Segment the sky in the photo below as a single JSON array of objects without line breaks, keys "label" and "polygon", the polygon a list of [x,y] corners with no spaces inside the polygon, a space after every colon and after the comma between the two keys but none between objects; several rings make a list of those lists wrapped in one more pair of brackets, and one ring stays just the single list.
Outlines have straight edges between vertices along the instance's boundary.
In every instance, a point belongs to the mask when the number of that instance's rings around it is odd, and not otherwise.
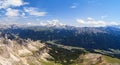
[{"label": "sky", "polygon": [[75,26],[85,26],[87,27],[92,26],[96,27],[110,25],[119,25],[120,23],[120,19],[119,15],[120,11],[120,0],[0,0],[0,23],[7,24],[24,24],[33,25],[37,25],[50,22],[54,23],[56,22],[62,24],[70,25]]}]

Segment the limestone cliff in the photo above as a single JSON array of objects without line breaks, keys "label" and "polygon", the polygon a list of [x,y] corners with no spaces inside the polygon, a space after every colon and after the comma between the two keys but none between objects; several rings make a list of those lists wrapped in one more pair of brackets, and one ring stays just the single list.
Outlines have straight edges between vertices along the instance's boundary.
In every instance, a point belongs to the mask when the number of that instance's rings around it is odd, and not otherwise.
[{"label": "limestone cliff", "polygon": [[41,63],[37,60],[41,59],[45,61],[47,60],[45,59],[51,56],[48,54],[48,50],[47,46],[43,43],[42,43],[39,41],[34,41],[27,39],[29,40],[18,39],[12,40],[4,38],[0,38],[0,65],[31,65],[29,64],[41,65]]}]

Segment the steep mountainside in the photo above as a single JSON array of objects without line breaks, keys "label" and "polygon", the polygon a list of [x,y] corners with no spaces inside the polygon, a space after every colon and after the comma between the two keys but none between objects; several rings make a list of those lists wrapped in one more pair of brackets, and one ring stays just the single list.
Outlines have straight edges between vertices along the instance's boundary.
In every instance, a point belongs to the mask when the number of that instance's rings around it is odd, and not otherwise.
[{"label": "steep mountainside", "polygon": [[12,40],[4,38],[0,38],[0,65],[33,65],[31,64],[41,65],[41,63],[37,60],[40,59],[41,59],[45,61],[47,57],[48,59],[50,56],[48,53],[47,49],[48,51],[48,48],[44,45],[46,44],[43,44],[38,41],[26,40],[20,39]]},{"label": "steep mountainside", "polygon": [[28,40],[18,38],[13,40],[9,39],[6,37],[1,37],[0,40],[0,65],[109,65],[113,64],[114,65],[118,65],[120,64],[120,60],[116,58],[112,58],[101,54],[91,53],[82,48],[73,47],[61,45],[56,45],[55,43],[55,45],[50,43],[44,44],[46,43],[41,43],[41,41],[33,41],[29,39],[26,39]]},{"label": "steep mountainside", "polygon": [[[13,26],[1,27],[0,30],[0,62],[1,60],[0,64],[5,65],[17,65],[15,64],[24,65],[55,65],[53,64],[60,65],[102,65],[111,65],[109,64],[115,65],[119,65],[120,63],[120,59],[119,61],[120,55],[120,29],[116,27],[78,27],[66,26],[62,28],[54,27],[33,26],[29,27],[25,26],[19,26],[11,25]],[[42,41],[37,41],[40,40]]]},{"label": "steep mountainside", "polygon": [[[120,29],[117,27],[111,27],[113,26],[105,27],[77,27],[67,26],[59,28],[57,27],[52,27],[36,26],[17,26],[13,25],[11,26],[10,26],[6,28],[5,27],[0,30],[1,32],[1,36],[5,36],[3,35],[8,34],[8,37],[11,39],[18,38],[16,37],[20,38],[25,39],[29,38],[33,40],[42,40],[44,42],[51,41],[57,44],[63,44],[63,45],[79,47],[84,48],[90,51],[99,50],[103,51],[104,53],[101,54],[105,54],[120,58],[119,53],[120,55]],[[99,53],[101,53],[100,51]]]}]

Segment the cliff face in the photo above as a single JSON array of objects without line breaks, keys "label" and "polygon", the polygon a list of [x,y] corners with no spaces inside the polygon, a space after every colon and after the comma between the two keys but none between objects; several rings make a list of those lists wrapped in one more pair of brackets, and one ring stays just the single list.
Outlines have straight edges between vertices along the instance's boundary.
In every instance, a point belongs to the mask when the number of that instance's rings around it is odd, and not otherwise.
[{"label": "cliff face", "polygon": [[31,64],[40,65],[42,64],[38,61],[41,59],[45,61],[47,61],[46,58],[50,57],[48,53],[46,52],[48,52],[48,48],[47,47],[44,43],[40,43],[40,41],[25,40],[21,39],[12,40],[3,38],[0,38],[0,65],[33,65]]},{"label": "cliff face", "polygon": [[101,54],[91,53],[87,51],[84,50],[86,49],[82,49],[74,47],[66,46],[62,45],[48,44],[42,43],[42,42],[38,40],[39,41],[35,41],[28,39],[27,40],[25,39],[17,38],[12,40],[7,38],[8,37],[0,37],[0,65],[112,65],[110,64],[114,65],[118,65],[120,64],[120,60],[108,57]]},{"label": "cliff face", "polygon": [[[94,53],[87,53],[83,52],[83,50],[79,51],[81,50],[75,49],[71,47],[67,47],[67,48],[63,46],[63,49],[62,47],[52,46],[51,44],[51,47],[43,43],[40,42],[42,41],[33,41],[29,39],[25,40],[26,39],[17,39],[11,40],[6,38],[2,38],[1,36],[0,41],[0,65],[55,65],[53,64],[60,65],[111,65],[111,64],[115,65],[119,64],[118,65],[120,64],[115,62],[113,63],[106,62],[105,57],[104,59],[103,55]],[[110,60],[109,59],[114,61],[114,60],[115,59],[110,58],[108,59],[106,60]],[[116,58],[115,61],[118,61],[120,60],[116,60]],[[73,49],[68,49],[71,48]],[[106,58],[108,58],[107,56]]]},{"label": "cliff face", "polygon": [[[79,63],[85,64],[83,65],[90,64],[90,63],[92,64],[90,65],[95,64],[101,61],[101,56],[100,54],[96,55],[98,54],[86,54],[82,56],[82,54],[80,57],[79,53],[77,54],[77,51],[73,50],[68,50],[65,48],[63,48],[59,47],[61,48],[56,47],[56,49],[53,45],[51,48],[46,45],[46,44],[40,42],[42,41],[33,41],[29,39],[25,40],[26,39],[17,39],[11,40],[6,37],[4,38],[1,37],[0,40],[0,65],[45,65],[50,62],[51,64],[52,65],[56,64],[54,61],[58,62],[57,64],[59,65],[67,65],[65,64],[71,65],[71,63],[67,63],[67,62],[66,58],[67,59],[70,61],[68,62],[75,62],[77,58],[79,62],[80,60],[81,62],[81,58],[84,59],[91,60],[89,61],[84,61],[76,64],[81,64]],[[46,60],[49,58],[53,59],[55,60],[51,61]],[[53,55],[50,54],[49,56],[49,52],[52,51],[52,54],[55,54]],[[72,59],[75,57],[73,56],[78,55],[79,57],[76,56],[76,59]],[[62,57],[65,55],[67,57]],[[73,57],[68,57],[72,55]],[[63,64],[61,62],[63,59]],[[58,59],[61,58],[61,61]],[[58,58],[57,60],[54,58]],[[76,63],[72,63],[74,64]]]}]

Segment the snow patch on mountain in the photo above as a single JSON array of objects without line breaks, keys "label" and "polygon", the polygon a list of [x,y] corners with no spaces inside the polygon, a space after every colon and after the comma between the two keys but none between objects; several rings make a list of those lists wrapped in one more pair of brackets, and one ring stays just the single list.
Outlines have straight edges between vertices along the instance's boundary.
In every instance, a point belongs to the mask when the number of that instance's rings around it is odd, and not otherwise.
[{"label": "snow patch on mountain", "polygon": [[59,22],[59,20],[55,19],[53,20],[47,20],[47,22],[40,22],[41,27],[42,26],[53,27],[64,27],[66,25],[64,24]]}]

